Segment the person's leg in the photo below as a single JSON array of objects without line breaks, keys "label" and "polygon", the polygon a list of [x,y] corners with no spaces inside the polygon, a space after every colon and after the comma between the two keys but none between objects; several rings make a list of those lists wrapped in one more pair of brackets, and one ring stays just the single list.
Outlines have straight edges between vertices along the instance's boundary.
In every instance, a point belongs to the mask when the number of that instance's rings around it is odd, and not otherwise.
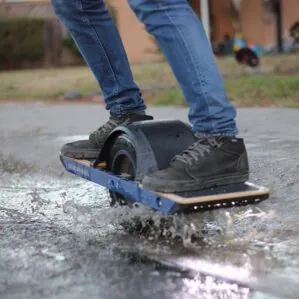
[{"label": "person's leg", "polygon": [[139,89],[134,80],[122,42],[115,24],[107,9],[103,0],[52,0],[53,7],[59,19],[70,32],[80,51],[87,64],[90,68],[98,82],[103,92],[107,110],[110,110],[111,116],[108,122],[103,125],[89,136],[89,140],[85,140],[67,144],[60,151],[65,155],[77,158],[96,158],[105,141],[113,129],[119,125],[125,123],[129,123],[140,120],[152,119],[153,118],[143,114],[146,108]]},{"label": "person's leg", "polygon": [[105,5],[104,0],[52,0],[53,7],[58,18],[70,32],[78,47],[83,57],[93,73],[103,92],[107,109],[113,114],[118,116],[123,115],[128,111],[140,112],[145,110],[145,106],[138,87],[134,82],[133,77],[125,51],[116,26]]},{"label": "person's leg", "polygon": [[208,41],[202,24],[190,6],[187,0],[170,0],[149,1],[143,0],[128,0],[131,7],[134,11],[139,19],[145,24],[147,31],[155,37],[160,48],[165,55],[180,85],[189,106],[189,118],[195,132],[214,135],[237,135],[237,130],[235,121],[236,111],[233,105],[228,101],[222,78],[218,70],[213,53]]},{"label": "person's leg", "polygon": [[198,141],[182,153],[173,158],[168,168],[147,175],[143,180],[143,186],[156,191],[167,192],[186,191],[207,188],[217,185],[223,185],[243,182],[247,180],[249,172],[247,154],[243,139],[235,137],[237,130],[235,121],[236,111],[234,107],[228,100],[221,75],[218,70],[213,53],[201,23],[186,0],[161,0],[157,1],[137,0],[129,0],[130,5],[138,17],[145,25],[148,31],[154,36],[169,62],[176,77],[182,89],[189,106],[189,118]]}]

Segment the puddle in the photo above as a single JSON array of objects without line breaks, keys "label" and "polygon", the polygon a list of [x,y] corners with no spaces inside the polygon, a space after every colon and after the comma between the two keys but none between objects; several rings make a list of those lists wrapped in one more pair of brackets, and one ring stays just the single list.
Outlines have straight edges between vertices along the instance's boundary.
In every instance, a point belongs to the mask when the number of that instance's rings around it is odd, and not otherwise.
[{"label": "puddle", "polygon": [[[58,154],[59,147],[62,143],[88,138],[82,132],[89,132],[95,123],[88,120],[101,118],[98,111],[92,112],[89,107],[71,111],[71,106],[46,108],[39,124],[26,122],[26,129],[23,120],[32,119],[30,107],[25,109],[18,106],[7,107],[3,115],[8,115],[7,121],[2,121],[3,140],[0,158],[0,292],[6,291],[4,298],[80,298],[84,297],[105,299],[118,298],[252,298],[257,299],[272,298],[276,295],[281,298],[290,298],[299,291],[299,233],[298,226],[299,204],[299,180],[298,135],[296,130],[297,112],[285,115],[284,121],[279,123],[285,112],[277,111],[278,120],[270,113],[260,112],[258,119],[267,119],[264,129],[259,123],[251,128],[252,120],[257,115],[250,110],[244,112],[240,119],[248,130],[245,135],[249,151],[251,167],[251,182],[271,188],[272,194],[268,200],[255,206],[237,207],[187,215],[162,216],[145,207],[109,207],[108,191],[94,184],[65,173],[59,163]],[[248,272],[248,277],[259,277],[257,286],[266,291],[254,292],[238,284],[217,280],[207,276],[186,275],[179,272],[182,260],[185,267],[192,268],[204,261],[213,265],[229,265]],[[119,255],[119,250],[129,253],[135,252],[153,256],[158,260],[171,258],[178,268],[163,270],[158,266],[135,259],[133,263],[130,258]],[[75,127],[73,120],[87,114],[86,122]],[[217,268],[218,273],[233,274],[225,268]],[[11,130],[10,117],[17,115]],[[59,116],[62,123],[52,122]],[[69,120],[64,115],[73,115]]]}]

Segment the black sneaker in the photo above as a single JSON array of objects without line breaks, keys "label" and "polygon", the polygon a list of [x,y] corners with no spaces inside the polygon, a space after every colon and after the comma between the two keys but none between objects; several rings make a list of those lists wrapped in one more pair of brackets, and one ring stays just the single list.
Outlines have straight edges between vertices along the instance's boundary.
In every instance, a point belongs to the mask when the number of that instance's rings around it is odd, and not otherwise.
[{"label": "black sneaker", "polygon": [[166,169],[157,171],[144,177],[142,184],[146,188],[160,192],[178,192],[207,189],[211,187],[246,182],[249,178],[249,170],[247,154],[243,139],[239,138],[222,136],[218,137],[201,138],[185,151],[174,157],[170,163],[170,167]]},{"label": "black sneaker", "polygon": [[101,150],[105,142],[111,133],[117,126],[122,125],[126,125],[134,122],[148,120],[152,120],[153,118],[152,116],[130,112],[121,117],[111,116],[109,120],[95,131],[91,133],[88,140],[81,140],[65,144],[61,149],[61,154],[72,158],[81,159],[95,159],[98,157]]}]

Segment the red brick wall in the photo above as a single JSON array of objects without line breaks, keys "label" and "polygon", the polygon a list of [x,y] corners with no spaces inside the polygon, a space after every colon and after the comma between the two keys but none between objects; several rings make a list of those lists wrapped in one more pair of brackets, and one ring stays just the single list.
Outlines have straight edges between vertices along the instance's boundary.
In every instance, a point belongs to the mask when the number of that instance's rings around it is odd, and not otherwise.
[{"label": "red brick wall", "polygon": [[[276,29],[275,20],[271,14],[267,14],[262,8],[260,4],[260,0],[243,0],[241,10],[242,28],[246,38],[256,43],[258,43],[264,46],[276,44]],[[299,0],[282,0],[282,14],[283,19],[284,35],[287,35],[291,26],[295,21],[299,21]]]},{"label": "red brick wall", "polygon": [[148,33],[145,31],[144,26],[137,18],[128,5],[127,1],[123,0],[112,0],[108,2],[117,9],[117,14],[118,26],[123,43],[129,58],[130,62],[135,63],[147,61],[160,60],[160,55],[155,54],[157,47],[155,43]]}]

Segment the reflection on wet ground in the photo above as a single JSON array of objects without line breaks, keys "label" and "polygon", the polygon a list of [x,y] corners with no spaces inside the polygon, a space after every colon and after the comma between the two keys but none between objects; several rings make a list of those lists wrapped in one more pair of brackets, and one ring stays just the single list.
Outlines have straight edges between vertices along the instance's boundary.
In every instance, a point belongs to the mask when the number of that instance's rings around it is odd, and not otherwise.
[{"label": "reflection on wet ground", "polygon": [[[35,132],[33,124],[30,133],[22,126],[15,126],[8,135],[9,128],[1,135],[0,179],[0,298],[80,298],[84,297],[95,298],[273,298],[297,298],[299,275],[299,248],[298,213],[299,138],[291,129],[284,135],[274,128],[278,121],[266,109],[263,113],[272,132],[267,134],[267,127],[254,128],[252,132],[246,132],[247,122],[257,111],[245,110],[243,124],[250,156],[253,182],[267,186],[273,190],[270,199],[255,206],[237,207],[187,215],[163,216],[142,206],[131,209],[127,207],[110,208],[107,190],[64,172],[58,161],[58,150],[67,132]],[[285,112],[284,121],[294,122],[295,114]],[[38,114],[48,113],[39,107]],[[178,116],[185,111],[177,110]],[[26,113],[25,109],[18,114]],[[0,124],[3,118],[1,113]]]}]

